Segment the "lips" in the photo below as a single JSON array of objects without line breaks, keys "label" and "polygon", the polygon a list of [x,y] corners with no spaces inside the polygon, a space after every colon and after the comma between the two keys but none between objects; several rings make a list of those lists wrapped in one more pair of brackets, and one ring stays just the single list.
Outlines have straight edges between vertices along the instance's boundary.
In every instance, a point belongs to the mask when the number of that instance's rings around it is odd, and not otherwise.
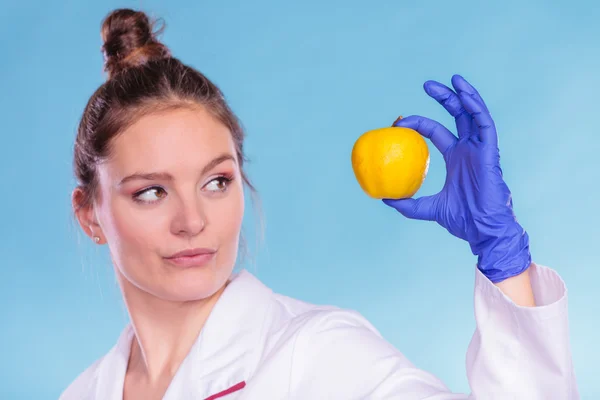
[{"label": "lips", "polygon": [[184,250],[167,257],[168,258],[191,257],[199,255],[214,253],[216,251],[215,250],[208,248],[196,248],[194,249],[190,249]]},{"label": "lips", "polygon": [[181,251],[170,256],[165,258],[169,263],[178,267],[188,268],[193,267],[199,267],[204,265],[214,258],[216,250],[207,248],[197,248],[195,249],[189,249]]}]

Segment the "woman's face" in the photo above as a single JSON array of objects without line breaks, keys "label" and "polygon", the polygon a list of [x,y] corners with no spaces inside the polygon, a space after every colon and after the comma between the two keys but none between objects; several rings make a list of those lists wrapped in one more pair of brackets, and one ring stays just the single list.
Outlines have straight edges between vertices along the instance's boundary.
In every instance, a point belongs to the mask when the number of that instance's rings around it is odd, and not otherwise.
[{"label": "woman's face", "polygon": [[[210,297],[224,285],[232,271],[237,257],[239,238],[244,210],[243,184],[233,140],[228,129],[202,108],[173,110],[144,116],[115,139],[112,144],[112,155],[108,161],[99,166],[99,194],[94,213],[100,231],[101,241],[108,244],[115,268],[122,284],[134,286],[157,297],[173,301],[188,301]],[[189,250],[203,253],[194,257],[173,258],[174,254]]]}]

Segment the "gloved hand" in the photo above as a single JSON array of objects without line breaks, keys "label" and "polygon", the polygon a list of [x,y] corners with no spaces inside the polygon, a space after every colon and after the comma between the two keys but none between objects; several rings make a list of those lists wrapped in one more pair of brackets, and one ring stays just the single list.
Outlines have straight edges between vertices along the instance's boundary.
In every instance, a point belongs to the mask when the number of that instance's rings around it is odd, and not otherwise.
[{"label": "gloved hand", "polygon": [[485,103],[475,88],[459,75],[453,75],[452,82],[453,90],[438,82],[428,81],[423,85],[426,93],[438,101],[456,120],[458,138],[440,123],[421,116],[410,116],[396,121],[393,125],[411,128],[430,140],[442,154],[446,164],[447,176],[443,189],[437,194],[416,199],[383,199],[384,203],[394,208],[408,218],[435,221],[445,228],[452,234],[468,242],[474,255],[478,255],[478,269],[494,283],[519,274],[528,268],[531,262],[528,235],[517,221],[514,214],[511,193],[503,179],[495,125]]}]

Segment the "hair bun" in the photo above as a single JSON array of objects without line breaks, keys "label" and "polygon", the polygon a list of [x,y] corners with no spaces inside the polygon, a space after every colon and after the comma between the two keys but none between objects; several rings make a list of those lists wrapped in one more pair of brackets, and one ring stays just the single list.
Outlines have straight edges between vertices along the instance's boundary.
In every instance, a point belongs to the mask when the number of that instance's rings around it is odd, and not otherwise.
[{"label": "hair bun", "polygon": [[170,57],[170,52],[168,48],[155,38],[161,32],[153,32],[155,22],[151,22],[145,13],[129,9],[116,9],[103,20],[101,32],[104,43],[102,47],[105,61],[104,70],[109,74],[109,78],[128,68],[140,66],[152,60],[157,60]]}]

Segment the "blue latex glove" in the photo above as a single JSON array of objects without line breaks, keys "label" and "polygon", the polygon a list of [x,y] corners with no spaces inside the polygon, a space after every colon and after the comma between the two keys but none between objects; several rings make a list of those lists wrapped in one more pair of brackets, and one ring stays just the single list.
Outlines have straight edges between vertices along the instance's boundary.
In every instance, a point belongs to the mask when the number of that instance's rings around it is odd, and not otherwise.
[{"label": "blue latex glove", "polygon": [[394,208],[408,218],[435,221],[448,230],[451,234],[468,242],[474,255],[478,255],[478,269],[494,283],[519,274],[528,268],[531,262],[528,235],[516,220],[510,191],[503,179],[495,125],[485,103],[475,88],[459,75],[453,75],[452,81],[453,90],[438,82],[428,80],[424,85],[425,92],[440,103],[456,120],[458,138],[440,123],[421,116],[412,116],[396,121],[393,125],[411,128],[430,140],[442,154],[446,164],[447,176],[443,189],[438,194],[414,199],[383,199],[384,203]]}]

